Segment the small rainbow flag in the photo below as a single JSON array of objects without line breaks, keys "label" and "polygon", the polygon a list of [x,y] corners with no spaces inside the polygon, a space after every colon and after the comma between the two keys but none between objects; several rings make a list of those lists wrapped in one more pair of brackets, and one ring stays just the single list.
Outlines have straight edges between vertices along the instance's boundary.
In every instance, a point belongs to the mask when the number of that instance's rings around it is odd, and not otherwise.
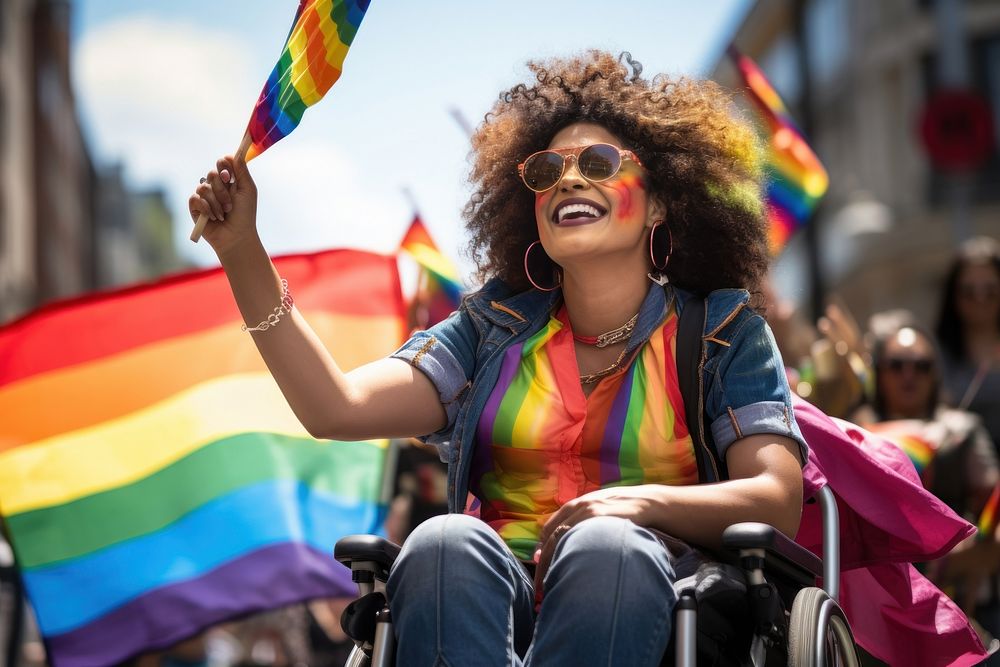
[{"label": "small rainbow flag", "polygon": [[369,6],[369,0],[300,0],[293,24],[280,57],[268,79],[254,108],[247,130],[252,142],[246,153],[248,161],[291,133],[299,123],[306,109],[319,101],[340,77],[345,57]]},{"label": "small rainbow flag", "polygon": [[[385,511],[381,490],[386,441],[326,443],[312,439],[294,416],[241,325],[224,273],[216,269],[171,277],[160,282],[53,304],[0,329],[0,510],[54,667],[94,667],[118,663],[136,653],[170,645],[203,629],[236,616],[316,597],[351,594],[350,573],[332,559],[333,544],[344,534],[379,531]],[[384,356],[400,343],[404,332],[404,307],[395,257],[345,250],[276,258],[277,271],[288,280],[298,308],[345,369]]]},{"label": "small rainbow flag", "polygon": [[937,449],[937,444],[927,439],[923,434],[920,421],[914,420],[891,420],[878,423],[865,425],[866,429],[881,436],[894,444],[907,454],[917,472],[922,478],[936,455]]},{"label": "small rainbow flag", "polygon": [[778,254],[794,231],[807,223],[812,212],[826,192],[829,184],[828,174],[794,122],[780,97],[754,62],[731,46],[729,52],[752,99],[766,121],[769,129],[767,198],[769,231],[769,245],[773,254]]},{"label": "small rainbow flag", "polygon": [[1000,505],[1000,483],[994,489],[991,495],[980,514],[977,524],[977,539],[983,540],[990,539],[996,531],[998,523],[1000,520]]},{"label": "small rainbow flag", "polygon": [[409,254],[420,266],[426,276],[419,288],[415,300],[427,310],[426,317],[417,317],[419,328],[424,328],[444,319],[459,306],[463,290],[457,267],[454,262],[441,252],[431,238],[419,215],[415,215],[412,222],[400,244],[400,249]]}]

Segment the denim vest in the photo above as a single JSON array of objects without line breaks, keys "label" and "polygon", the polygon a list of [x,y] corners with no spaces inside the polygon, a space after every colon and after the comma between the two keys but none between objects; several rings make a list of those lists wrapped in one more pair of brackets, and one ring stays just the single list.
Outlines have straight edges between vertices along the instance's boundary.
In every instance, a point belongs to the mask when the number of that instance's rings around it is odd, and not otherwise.
[{"label": "denim vest", "polygon": [[[449,511],[460,512],[465,507],[477,422],[497,381],[505,350],[543,328],[561,299],[560,291],[546,292],[535,290],[514,294],[504,282],[495,279],[464,299],[461,307],[446,320],[425,331],[417,332],[392,356],[409,362],[428,376],[437,389],[448,418],[446,427],[422,439],[437,446],[442,460],[448,464]],[[803,462],[807,451],[791,407],[791,396],[779,353],[767,323],[748,306],[749,294],[744,290],[729,289],[712,292],[707,299],[703,372],[704,410],[718,455],[722,460],[731,443],[746,436],[768,433],[792,438],[799,443]],[[644,343],[666,316],[671,297],[675,297],[679,313],[690,295],[669,285],[665,288],[652,284],[640,309],[634,331],[626,347],[626,355]]]}]

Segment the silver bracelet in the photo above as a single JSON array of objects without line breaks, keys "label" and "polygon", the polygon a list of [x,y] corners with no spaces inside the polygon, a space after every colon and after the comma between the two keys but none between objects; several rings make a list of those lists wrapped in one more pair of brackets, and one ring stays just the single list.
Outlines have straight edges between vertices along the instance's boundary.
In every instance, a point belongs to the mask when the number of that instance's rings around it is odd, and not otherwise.
[{"label": "silver bracelet", "polygon": [[281,278],[281,284],[283,289],[279,306],[275,307],[270,315],[263,321],[254,327],[249,327],[244,323],[240,329],[245,332],[261,331],[265,331],[278,324],[282,316],[290,313],[294,301],[289,291],[287,280]]}]

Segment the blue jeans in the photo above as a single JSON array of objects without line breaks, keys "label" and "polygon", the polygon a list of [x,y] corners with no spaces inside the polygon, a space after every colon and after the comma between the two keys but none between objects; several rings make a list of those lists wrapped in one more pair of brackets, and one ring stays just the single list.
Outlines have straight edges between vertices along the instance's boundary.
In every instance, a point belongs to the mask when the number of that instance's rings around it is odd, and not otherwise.
[{"label": "blue jeans", "polygon": [[544,582],[544,598],[538,614],[534,611],[533,581],[525,567],[488,525],[473,517],[455,514],[430,518],[409,535],[386,583],[398,643],[397,665],[441,666],[600,665],[659,665],[671,634],[672,610],[677,598],[671,585],[675,577],[667,550],[652,533],[622,518],[608,517],[592,518],[574,526],[560,540]]}]

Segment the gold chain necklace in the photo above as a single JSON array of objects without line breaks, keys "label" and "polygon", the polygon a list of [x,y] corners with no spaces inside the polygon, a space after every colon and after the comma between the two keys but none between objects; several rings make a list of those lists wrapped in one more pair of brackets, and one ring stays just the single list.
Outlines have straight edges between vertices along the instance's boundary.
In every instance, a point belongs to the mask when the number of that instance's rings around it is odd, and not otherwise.
[{"label": "gold chain necklace", "polygon": [[589,374],[580,376],[580,381],[582,385],[586,385],[591,384],[609,375],[618,369],[625,357],[628,348],[622,350],[617,359],[608,367],[602,370]]}]

